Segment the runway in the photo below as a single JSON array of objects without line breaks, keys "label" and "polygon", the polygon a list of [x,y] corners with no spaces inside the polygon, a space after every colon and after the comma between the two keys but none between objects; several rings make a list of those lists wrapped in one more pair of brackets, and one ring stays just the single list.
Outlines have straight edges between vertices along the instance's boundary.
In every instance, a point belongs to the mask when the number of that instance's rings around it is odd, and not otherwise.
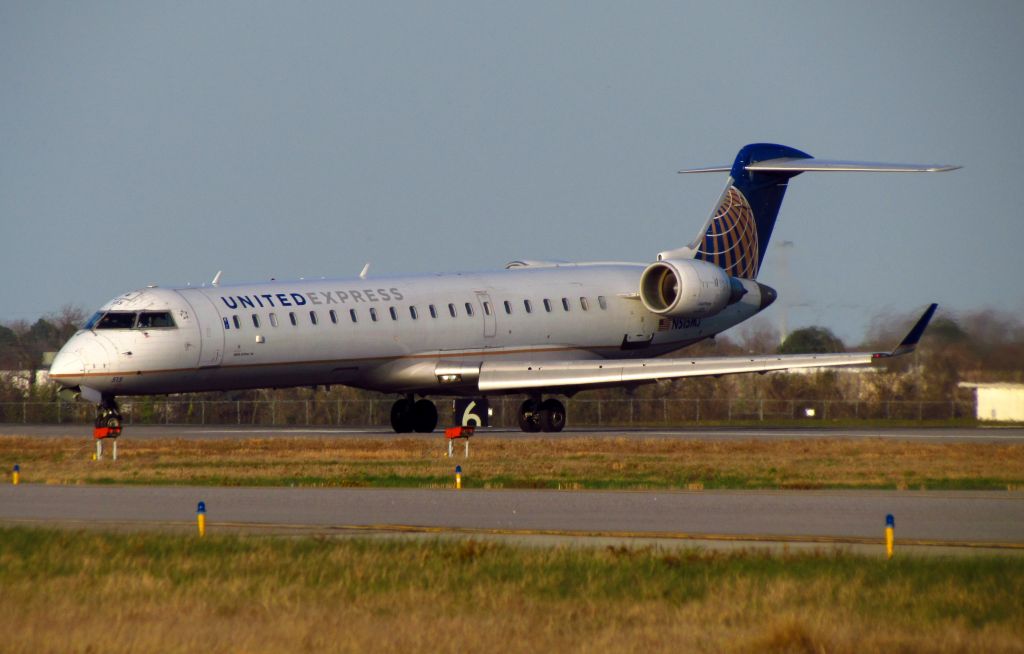
[{"label": "runway", "polygon": [[[292,534],[465,536],[545,542],[564,542],[726,547],[772,544],[799,547],[842,546],[878,552],[887,513],[895,515],[899,543],[929,552],[989,550],[1024,554],[1024,492],[866,491],[596,491],[288,488],[144,486],[55,486],[24,484],[0,486],[0,522],[7,523],[137,529],[194,530],[196,502],[206,501],[210,530]],[[626,438],[728,441],[830,438],[1003,444],[1024,442],[1023,428],[779,428],[687,428],[679,429],[571,429],[559,434],[526,434],[510,430],[480,430],[475,439]],[[121,442],[169,439],[211,440],[257,438],[347,438],[352,439],[443,438],[441,434],[397,434],[380,429],[311,428],[303,427],[130,425]],[[1,425],[0,434],[45,438],[79,438],[89,443],[88,427],[79,425]]]},{"label": "runway", "polygon": [[[509,429],[480,429],[474,438],[611,438],[615,437],[693,440],[763,440],[828,438],[843,439],[865,439],[874,438],[929,442],[1024,443],[1024,427],[882,428],[876,427],[854,428],[810,426],[805,428],[740,428],[690,427],[670,429],[660,428],[570,428],[556,434],[529,434]],[[367,438],[371,439],[416,438],[444,438],[440,430],[431,434],[397,434],[386,428],[338,428],[324,427],[173,425],[127,425],[121,441],[178,438],[192,440],[259,438]],[[63,438],[90,438],[92,426],[72,424],[48,425],[0,424],[0,435]]]},{"label": "runway", "polygon": [[27,484],[0,486],[0,523],[113,527],[136,529],[193,529],[197,501],[206,502],[209,530],[342,535],[389,534],[467,534],[485,537],[537,537],[624,542],[655,542],[683,544],[789,543],[793,544],[870,546],[875,552],[882,541],[886,514],[894,514],[899,544],[924,549],[983,549],[1024,554],[1024,492],[753,491],[583,491],[266,488],[115,486],[55,486]]}]

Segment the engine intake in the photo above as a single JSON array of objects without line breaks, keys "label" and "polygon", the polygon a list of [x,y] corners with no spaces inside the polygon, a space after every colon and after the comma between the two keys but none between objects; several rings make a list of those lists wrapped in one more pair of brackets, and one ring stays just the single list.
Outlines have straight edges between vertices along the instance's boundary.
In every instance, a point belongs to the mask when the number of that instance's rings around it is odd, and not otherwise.
[{"label": "engine intake", "polygon": [[716,314],[727,306],[740,300],[747,291],[738,279],[732,278],[720,267],[700,260],[685,259],[681,260],[662,260],[648,266],[641,275],[640,286],[640,298],[648,310],[659,315],[677,318],[701,318]]}]

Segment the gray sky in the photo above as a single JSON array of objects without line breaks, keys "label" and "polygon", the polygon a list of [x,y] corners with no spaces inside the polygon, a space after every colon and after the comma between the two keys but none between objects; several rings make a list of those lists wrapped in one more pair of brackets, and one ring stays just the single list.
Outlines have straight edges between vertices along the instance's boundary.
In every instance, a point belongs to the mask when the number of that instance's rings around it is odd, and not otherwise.
[{"label": "gray sky", "polygon": [[[206,283],[222,268],[225,282],[280,278],[354,276],[370,260],[371,275],[499,268],[511,258],[650,261],[657,252],[692,240],[724,184],[724,175],[677,176],[682,167],[730,163],[740,145],[758,140],[786,143],[820,157],[963,164],[964,170],[940,175],[802,175],[790,184],[761,279],[777,288],[782,300],[766,313],[775,321],[789,302],[789,327],[821,323],[856,341],[874,313],[937,302],[958,311],[990,306],[1024,315],[1021,244],[1024,228],[1017,192],[1024,141],[1021,65],[1024,59],[1024,2],[705,3],[414,3],[42,2],[0,2],[0,320],[33,319],[68,302],[90,309],[123,291],[153,282],[164,286]],[[785,276],[777,245],[792,240]]]}]

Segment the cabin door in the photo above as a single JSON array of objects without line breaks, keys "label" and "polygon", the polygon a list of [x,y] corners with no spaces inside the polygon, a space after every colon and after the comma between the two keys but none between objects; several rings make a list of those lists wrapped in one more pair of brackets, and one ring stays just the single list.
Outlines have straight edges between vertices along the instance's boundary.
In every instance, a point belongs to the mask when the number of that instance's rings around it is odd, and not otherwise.
[{"label": "cabin door", "polygon": [[484,338],[493,338],[496,334],[496,310],[488,293],[477,290],[476,295],[483,320]]}]

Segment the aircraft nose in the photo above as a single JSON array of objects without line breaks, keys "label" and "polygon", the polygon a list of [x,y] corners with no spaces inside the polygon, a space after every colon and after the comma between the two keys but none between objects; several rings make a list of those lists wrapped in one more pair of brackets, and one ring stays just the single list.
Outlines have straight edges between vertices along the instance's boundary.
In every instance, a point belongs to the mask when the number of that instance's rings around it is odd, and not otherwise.
[{"label": "aircraft nose", "polygon": [[76,352],[70,352],[67,345],[56,354],[50,369],[49,374],[50,378],[59,384],[68,387],[78,385],[85,370],[84,359]]},{"label": "aircraft nose", "polygon": [[772,304],[777,298],[777,292],[772,288],[758,282],[757,285],[760,291],[761,298],[760,303],[759,310],[763,310]]},{"label": "aircraft nose", "polygon": [[73,387],[81,384],[87,371],[98,370],[105,370],[110,359],[106,350],[92,333],[81,333],[72,337],[61,349],[55,357],[50,369],[50,378],[65,387]]}]

